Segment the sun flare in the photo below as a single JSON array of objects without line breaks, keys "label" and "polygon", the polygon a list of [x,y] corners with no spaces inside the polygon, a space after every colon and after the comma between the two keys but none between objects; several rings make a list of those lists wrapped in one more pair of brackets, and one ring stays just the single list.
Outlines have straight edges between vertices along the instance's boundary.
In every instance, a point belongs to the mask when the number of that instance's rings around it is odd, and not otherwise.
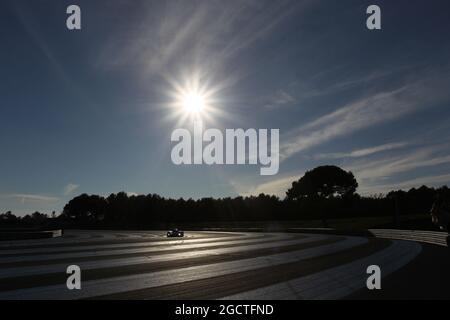
[{"label": "sun flare", "polygon": [[220,118],[226,116],[226,112],[218,106],[223,106],[223,99],[219,99],[219,95],[225,86],[221,83],[213,85],[214,81],[203,73],[198,71],[192,72],[181,73],[176,77],[167,76],[167,80],[169,84],[169,88],[167,92],[170,101],[166,104],[172,111],[168,117],[170,119],[176,119],[176,126],[181,126],[192,121],[201,121],[206,124],[217,124]]},{"label": "sun flare", "polygon": [[188,92],[184,94],[181,98],[181,102],[180,104],[181,106],[187,113],[192,114],[199,114],[205,111],[206,107],[206,99],[201,93],[197,92],[193,91],[195,92]]}]

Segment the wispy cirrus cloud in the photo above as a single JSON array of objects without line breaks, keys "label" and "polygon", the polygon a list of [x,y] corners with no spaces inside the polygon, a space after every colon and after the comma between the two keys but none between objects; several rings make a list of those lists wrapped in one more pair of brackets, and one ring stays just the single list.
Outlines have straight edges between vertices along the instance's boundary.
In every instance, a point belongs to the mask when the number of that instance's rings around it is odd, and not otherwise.
[{"label": "wispy cirrus cloud", "polygon": [[382,179],[389,178],[397,174],[406,172],[425,167],[430,167],[450,163],[450,156],[447,152],[449,145],[444,143],[443,145],[429,146],[415,149],[405,154],[388,156],[380,159],[371,160],[358,163],[358,162],[349,165],[348,168],[358,175],[358,178],[367,181],[376,181]]},{"label": "wispy cirrus cloud", "polygon": [[372,126],[394,120],[400,118],[423,108],[434,106],[445,99],[449,99],[448,95],[443,87],[448,83],[449,74],[445,74],[445,80],[435,76],[429,76],[411,81],[404,85],[395,89],[382,91],[375,94],[366,96],[346,105],[307,124],[293,129],[282,137],[282,142],[280,148],[281,160],[285,160],[300,152],[332,140]]},{"label": "wispy cirrus cloud", "polygon": [[234,181],[231,184],[237,193],[242,196],[249,196],[253,195],[256,196],[262,193],[270,195],[275,195],[281,198],[284,198],[287,190],[291,187],[293,181],[300,179],[304,173],[287,174],[282,177],[266,182],[258,184],[253,185],[249,185],[245,183]]},{"label": "wispy cirrus cloud", "polygon": [[114,38],[106,42],[103,53],[98,60],[104,65],[116,66],[130,63],[139,65],[143,71],[150,73],[165,74],[175,66],[186,63],[196,65],[201,64],[204,69],[213,70],[264,38],[272,32],[284,19],[293,14],[312,4],[311,0],[295,1],[286,0],[276,1],[264,1],[244,0],[244,1],[176,2],[169,2],[160,7],[157,16],[152,5],[143,9],[141,15],[145,17],[146,24],[135,23],[130,25],[129,29],[115,33]]},{"label": "wispy cirrus cloud", "polygon": [[380,70],[376,70],[369,73],[357,76],[352,76],[327,86],[319,86],[316,84],[323,82],[327,82],[327,78],[331,75],[337,73],[341,73],[346,69],[352,68],[352,64],[337,65],[330,69],[323,70],[306,80],[300,81],[296,81],[290,84],[291,89],[296,90],[299,100],[311,98],[315,98],[334,95],[346,90],[361,88],[365,86],[372,86],[378,82],[379,82],[391,79],[393,76],[398,77],[411,72],[412,66],[399,66],[395,68]]},{"label": "wispy cirrus cloud", "polygon": [[68,183],[64,188],[63,192],[64,196],[67,196],[71,194],[76,191],[79,187],[79,185],[78,184]]},{"label": "wispy cirrus cloud", "polygon": [[359,192],[364,195],[379,194],[385,194],[389,191],[394,190],[408,190],[412,188],[417,188],[423,185],[431,187],[440,187],[449,183],[450,181],[450,174],[445,174],[441,175],[429,175],[407,180],[400,181],[395,183],[387,184],[378,184],[359,187]]},{"label": "wispy cirrus cloud", "polygon": [[283,90],[278,90],[273,96],[269,98],[267,103],[264,107],[267,109],[271,110],[286,106],[292,105],[296,100],[292,95],[287,92]]},{"label": "wispy cirrus cloud", "polygon": [[320,159],[332,159],[349,158],[353,158],[364,157],[376,154],[381,152],[393,150],[405,147],[411,144],[407,142],[397,142],[395,143],[390,143],[372,147],[364,148],[347,152],[328,153],[315,155],[315,158]]},{"label": "wispy cirrus cloud", "polygon": [[0,197],[1,198],[11,199],[22,202],[20,203],[31,202],[55,202],[60,201],[58,197],[49,196],[34,194],[2,194]]}]

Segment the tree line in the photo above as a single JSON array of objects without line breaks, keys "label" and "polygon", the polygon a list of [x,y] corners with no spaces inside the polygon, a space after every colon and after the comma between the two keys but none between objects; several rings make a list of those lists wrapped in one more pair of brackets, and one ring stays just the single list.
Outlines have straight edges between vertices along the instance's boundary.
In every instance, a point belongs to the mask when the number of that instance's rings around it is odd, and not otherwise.
[{"label": "tree line", "polygon": [[175,226],[214,226],[223,223],[235,223],[237,227],[241,222],[268,221],[287,221],[313,219],[324,219],[352,217],[384,216],[398,214],[421,214],[429,212],[431,206],[437,195],[450,200],[450,189],[446,186],[435,188],[423,186],[405,191],[392,191],[384,195],[364,197],[356,193],[358,184],[353,174],[335,166],[322,166],[309,171],[300,179],[292,183],[284,199],[271,195],[261,194],[257,196],[227,198],[177,199],[165,198],[157,194],[139,195],[129,195],[124,192],[115,193],[106,197],[84,194],[77,196],[68,202],[59,216],[53,218],[37,213],[24,218],[18,218],[10,212],[0,215],[0,224],[27,222],[34,220],[38,223],[49,222],[71,227],[108,228],[132,228],[136,229],[155,228],[167,228]]}]

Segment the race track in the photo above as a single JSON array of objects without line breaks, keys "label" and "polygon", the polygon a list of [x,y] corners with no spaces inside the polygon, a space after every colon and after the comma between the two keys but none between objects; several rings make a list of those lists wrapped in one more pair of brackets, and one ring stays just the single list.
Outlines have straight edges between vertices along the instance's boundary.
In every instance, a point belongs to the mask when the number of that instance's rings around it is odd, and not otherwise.
[{"label": "race track", "polygon": [[[186,232],[185,239],[167,239],[164,231],[67,231],[63,237],[53,239],[0,242],[0,300],[14,299],[245,299],[365,299],[448,298],[450,259],[449,249],[445,246],[445,235],[440,233],[423,233],[417,232],[393,233],[388,230],[380,230],[378,236],[384,238],[369,238],[320,234],[280,233],[214,232]],[[370,291],[366,288],[367,275],[366,270],[369,265],[379,265],[382,272],[382,290]],[[70,264],[81,267],[81,290],[68,290],[66,286],[66,269]]]}]

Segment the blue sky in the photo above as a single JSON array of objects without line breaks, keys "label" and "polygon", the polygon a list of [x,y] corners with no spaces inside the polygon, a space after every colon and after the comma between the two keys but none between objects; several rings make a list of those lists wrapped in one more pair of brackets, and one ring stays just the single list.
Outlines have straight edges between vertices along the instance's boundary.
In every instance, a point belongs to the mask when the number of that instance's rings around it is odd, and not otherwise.
[{"label": "blue sky", "polygon": [[[199,0],[168,1],[80,0],[2,0],[0,4],[0,98],[0,210],[23,214],[39,210],[45,212],[60,211],[66,202],[80,193],[107,194],[120,191],[139,194],[156,193],[169,197],[218,197],[268,193],[283,196],[290,184],[307,170],[322,164],[335,164],[353,172],[360,183],[360,194],[373,194],[425,184],[438,186],[450,183],[450,41],[448,36],[450,6],[447,0],[422,1],[316,1],[267,1],[263,0],[231,1]],[[280,128],[281,165],[277,176],[259,176],[259,166],[174,166],[170,158],[172,130],[180,125],[169,105],[173,96],[173,82],[180,83],[198,74],[203,83],[212,89],[219,114],[211,116],[210,128]],[[365,28],[366,9],[369,4],[378,4],[382,11],[382,31],[370,31]],[[82,11],[82,31],[71,32],[66,29],[66,6],[78,4]]]}]

